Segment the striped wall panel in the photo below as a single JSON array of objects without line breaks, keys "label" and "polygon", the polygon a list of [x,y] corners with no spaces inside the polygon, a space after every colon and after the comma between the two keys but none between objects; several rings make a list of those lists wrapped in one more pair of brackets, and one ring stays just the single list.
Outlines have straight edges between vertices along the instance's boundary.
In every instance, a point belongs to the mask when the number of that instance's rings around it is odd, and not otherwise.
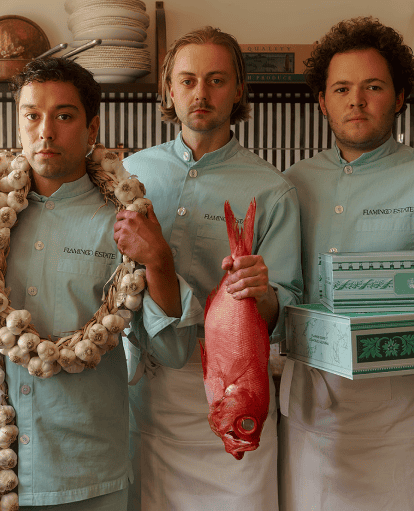
[{"label": "striped wall panel", "polygon": [[[242,145],[248,148],[283,171],[297,161],[313,156],[316,152],[332,147],[334,136],[310,94],[306,93],[257,93],[249,95],[252,104],[251,119],[233,127],[236,135]],[[179,131],[179,126],[161,121],[157,94],[125,93],[107,93],[103,95],[100,111],[101,123],[98,140],[108,148],[115,149],[122,143],[124,156],[145,148],[175,139]],[[0,93],[0,149],[18,149],[17,122],[15,107],[10,93]],[[414,107],[409,103],[407,110],[396,121],[394,128],[394,135],[397,140],[408,145],[414,146]]]}]

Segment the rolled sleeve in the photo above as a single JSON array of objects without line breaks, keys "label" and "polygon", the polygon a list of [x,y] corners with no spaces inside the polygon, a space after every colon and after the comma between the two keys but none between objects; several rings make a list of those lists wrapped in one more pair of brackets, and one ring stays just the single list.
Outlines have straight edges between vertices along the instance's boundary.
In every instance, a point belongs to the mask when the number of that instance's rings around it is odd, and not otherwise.
[{"label": "rolled sleeve", "polygon": [[145,291],[142,310],[139,314],[135,314],[132,323],[132,330],[128,336],[129,340],[140,349],[156,359],[160,364],[174,368],[183,367],[192,354],[196,343],[197,324],[202,322],[204,312],[190,287],[178,274],[182,309],[182,314],[180,318],[170,317],[153,301],[149,293]]}]

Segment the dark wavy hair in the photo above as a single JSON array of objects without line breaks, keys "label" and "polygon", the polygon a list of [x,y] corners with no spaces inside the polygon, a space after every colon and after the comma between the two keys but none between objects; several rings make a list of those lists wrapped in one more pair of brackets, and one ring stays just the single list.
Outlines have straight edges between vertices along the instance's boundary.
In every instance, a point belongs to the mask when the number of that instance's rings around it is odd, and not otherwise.
[{"label": "dark wavy hair", "polygon": [[101,87],[95,80],[90,72],[75,62],[62,58],[54,58],[50,57],[43,59],[36,59],[28,63],[24,68],[22,72],[12,77],[9,87],[13,94],[16,104],[19,104],[21,89],[26,85],[33,82],[38,82],[43,83],[49,81],[58,81],[71,83],[75,86],[79,93],[80,99],[85,109],[87,126],[88,128],[91,121],[98,113],[101,100]]},{"label": "dark wavy hair", "polygon": [[320,92],[325,95],[329,64],[336,53],[345,53],[351,51],[368,49],[372,48],[377,50],[386,60],[392,78],[396,96],[404,90],[404,103],[397,115],[401,114],[406,108],[406,99],[412,91],[414,80],[414,60],[412,48],[404,44],[402,36],[395,30],[380,23],[378,19],[371,17],[356,17],[348,20],[344,20],[332,27],[316,46],[312,52],[311,57],[304,62],[306,66],[305,74],[307,82],[317,100]]},{"label": "dark wavy hair", "polygon": [[244,59],[239,45],[235,37],[209,25],[191,32],[174,41],[165,57],[162,69],[162,94],[160,110],[161,111],[163,120],[179,124],[181,122],[177,116],[175,108],[170,96],[169,91],[171,83],[171,75],[175,61],[175,57],[179,50],[185,46],[191,44],[198,44],[200,45],[210,43],[223,46],[230,52],[235,68],[237,79],[237,85],[243,85],[243,93],[240,101],[233,106],[230,122],[233,124],[249,119],[250,106],[248,103],[248,95],[246,83],[246,72]]}]

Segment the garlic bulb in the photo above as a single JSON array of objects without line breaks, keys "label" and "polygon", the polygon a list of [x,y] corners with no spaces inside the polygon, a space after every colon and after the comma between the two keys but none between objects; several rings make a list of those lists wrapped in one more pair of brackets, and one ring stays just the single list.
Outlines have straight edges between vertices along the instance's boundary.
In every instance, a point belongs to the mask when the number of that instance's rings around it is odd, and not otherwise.
[{"label": "garlic bulb", "polygon": [[36,348],[40,342],[40,338],[36,334],[28,333],[23,333],[19,338],[17,342],[18,345],[22,351],[27,353],[31,351],[35,351]]},{"label": "garlic bulb", "polygon": [[0,180],[0,191],[4,193],[8,193],[14,190],[15,189],[12,185],[10,181],[8,180],[8,176],[3,176]]},{"label": "garlic bulb", "polygon": [[53,342],[45,340],[41,340],[43,341],[38,345],[37,350],[38,355],[42,361],[47,362],[53,362],[59,359],[59,348]]},{"label": "garlic bulb", "polygon": [[10,240],[10,229],[5,227],[4,227],[0,229],[0,249],[2,249],[6,247]]},{"label": "garlic bulb", "polygon": [[0,353],[3,355],[7,355],[11,348],[0,348]]},{"label": "garlic bulb", "polygon": [[[5,449],[9,448],[11,444],[15,441],[18,435],[18,430],[17,426],[13,425],[6,425],[1,427],[0,428],[0,448]],[[1,475],[1,470],[0,473]]]},{"label": "garlic bulb", "polygon": [[101,163],[102,160],[108,152],[104,145],[100,143],[98,143],[94,145],[94,147],[93,151],[91,155],[92,160],[97,163]]},{"label": "garlic bulb", "polygon": [[11,228],[15,223],[17,219],[17,215],[14,209],[7,206],[6,207],[2,207],[0,210],[0,228],[4,227]]},{"label": "garlic bulb", "polygon": [[142,295],[140,294],[134,295],[130,295],[128,294],[125,299],[124,304],[129,310],[136,311],[140,309],[142,305]]},{"label": "garlic bulb", "polygon": [[17,455],[11,448],[0,449],[0,469],[10,469],[15,467],[17,463]]},{"label": "garlic bulb", "polygon": [[0,370],[0,385],[4,383],[5,377],[5,373],[3,369],[1,367]]},{"label": "garlic bulb", "polygon": [[113,334],[117,334],[121,332],[124,328],[124,321],[122,317],[121,317],[117,315],[111,314],[106,316],[102,319],[102,323],[109,332]]},{"label": "garlic bulb", "polygon": [[12,160],[10,164],[10,168],[13,170],[19,170],[27,172],[31,171],[30,170],[30,165],[28,161],[24,155],[18,155]]},{"label": "garlic bulb", "polygon": [[95,323],[89,330],[88,336],[91,341],[96,345],[101,345],[106,343],[108,336],[108,330],[101,324]]},{"label": "garlic bulb", "polygon": [[18,511],[19,509],[19,505],[18,496],[16,493],[12,492],[2,496],[0,502],[0,511]]},{"label": "garlic bulb", "polygon": [[132,202],[138,198],[142,198],[146,192],[144,185],[136,178],[133,178],[122,180],[116,187],[114,191],[115,195],[122,204],[126,205]]},{"label": "garlic bulb", "polygon": [[130,204],[125,208],[129,211],[134,211],[145,215],[147,212],[147,207],[152,204],[152,201],[147,198],[144,197],[136,199],[132,204]]},{"label": "garlic bulb", "polygon": [[103,349],[107,349],[105,350],[110,351],[116,347],[119,343],[119,336],[117,335],[110,335],[109,334],[108,339],[104,346],[103,344],[101,347]]},{"label": "garlic bulb", "polygon": [[101,166],[104,171],[109,173],[114,174],[116,170],[117,162],[118,162],[122,165],[116,153],[107,151],[101,161]]},{"label": "garlic bulb", "polygon": [[15,411],[13,407],[9,405],[1,405],[0,408],[0,425],[3,426],[10,423],[14,419],[15,415]]},{"label": "garlic bulb", "polygon": [[0,192],[0,209],[1,207],[5,207],[9,204],[7,204],[7,200],[8,194],[3,192]]},{"label": "garlic bulb", "polygon": [[28,201],[25,196],[23,192],[14,190],[15,191],[11,191],[8,195],[7,202],[8,206],[12,208],[18,213],[20,212],[28,206]]},{"label": "garlic bulb", "polygon": [[25,187],[29,180],[29,176],[28,173],[20,169],[17,169],[13,170],[8,174],[7,179],[14,190],[19,190]]},{"label": "garlic bulb", "polygon": [[72,374],[77,373],[79,373],[83,371],[85,367],[80,361],[78,361],[71,365],[66,367],[64,366],[61,367],[67,372]]},{"label": "garlic bulb", "polygon": [[29,362],[27,368],[30,375],[35,376],[42,378],[47,378],[52,377],[54,373],[52,363],[47,362],[43,361],[40,357],[32,357]]},{"label": "garlic bulb", "polygon": [[96,368],[96,367],[99,363],[101,360],[101,356],[99,350],[97,346],[95,346],[96,348],[96,353],[94,357],[88,360],[85,360],[84,362],[85,368],[92,369]]},{"label": "garlic bulb", "polygon": [[60,355],[57,361],[63,368],[69,367],[70,365],[74,364],[76,360],[76,356],[73,350],[65,348],[60,349]]},{"label": "garlic bulb", "polygon": [[13,363],[21,365],[25,365],[29,363],[30,359],[30,354],[26,352],[23,352],[18,345],[16,345],[10,349],[7,354],[9,358]]},{"label": "garlic bulb", "polygon": [[96,346],[90,339],[85,339],[76,344],[75,349],[75,353],[78,358],[83,361],[88,362],[93,360],[99,353],[99,352]]},{"label": "garlic bulb", "polygon": [[9,305],[9,301],[5,294],[0,292],[0,312],[4,311],[8,306]]},{"label": "garlic bulb", "polygon": [[1,174],[7,171],[12,162],[14,158],[13,154],[9,151],[1,151],[0,154],[0,174]]},{"label": "garlic bulb", "polygon": [[26,310],[16,310],[11,312],[7,315],[6,324],[9,329],[13,334],[18,335],[30,324],[31,318],[30,312]]},{"label": "garlic bulb", "polygon": [[12,348],[16,343],[17,338],[7,327],[4,327],[0,328],[0,347],[8,348]]},{"label": "garlic bulb", "polygon": [[0,471],[0,494],[8,493],[9,492],[15,488],[18,484],[18,479],[16,474],[11,470],[6,469],[8,470],[4,470]]},{"label": "garlic bulb", "polygon": [[121,291],[123,291],[129,295],[135,295],[141,292],[145,287],[145,281],[141,274],[126,274],[123,278],[121,282]]}]

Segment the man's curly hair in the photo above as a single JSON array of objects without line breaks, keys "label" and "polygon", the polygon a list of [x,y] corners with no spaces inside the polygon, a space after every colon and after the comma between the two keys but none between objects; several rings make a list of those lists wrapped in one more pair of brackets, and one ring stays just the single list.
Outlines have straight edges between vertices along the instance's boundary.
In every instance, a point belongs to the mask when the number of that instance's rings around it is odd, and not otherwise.
[{"label": "man's curly hair", "polygon": [[414,80],[414,60],[412,48],[404,44],[402,36],[392,28],[385,26],[373,17],[356,17],[348,20],[344,20],[333,26],[311,53],[311,57],[304,62],[306,66],[305,74],[307,82],[317,100],[320,93],[325,94],[329,65],[334,54],[374,48],[385,58],[392,78],[396,96],[404,90],[404,103],[397,115],[403,112],[406,108],[406,99],[412,91]]},{"label": "man's curly hair", "polygon": [[12,77],[9,87],[13,94],[16,104],[18,105],[20,98],[21,89],[26,85],[33,82],[59,81],[72,83],[77,89],[86,114],[86,124],[88,128],[91,121],[99,112],[99,108],[101,100],[101,87],[94,79],[92,73],[75,62],[67,59],[61,58],[48,57],[43,59],[36,59],[28,63],[24,68],[22,72]]}]

